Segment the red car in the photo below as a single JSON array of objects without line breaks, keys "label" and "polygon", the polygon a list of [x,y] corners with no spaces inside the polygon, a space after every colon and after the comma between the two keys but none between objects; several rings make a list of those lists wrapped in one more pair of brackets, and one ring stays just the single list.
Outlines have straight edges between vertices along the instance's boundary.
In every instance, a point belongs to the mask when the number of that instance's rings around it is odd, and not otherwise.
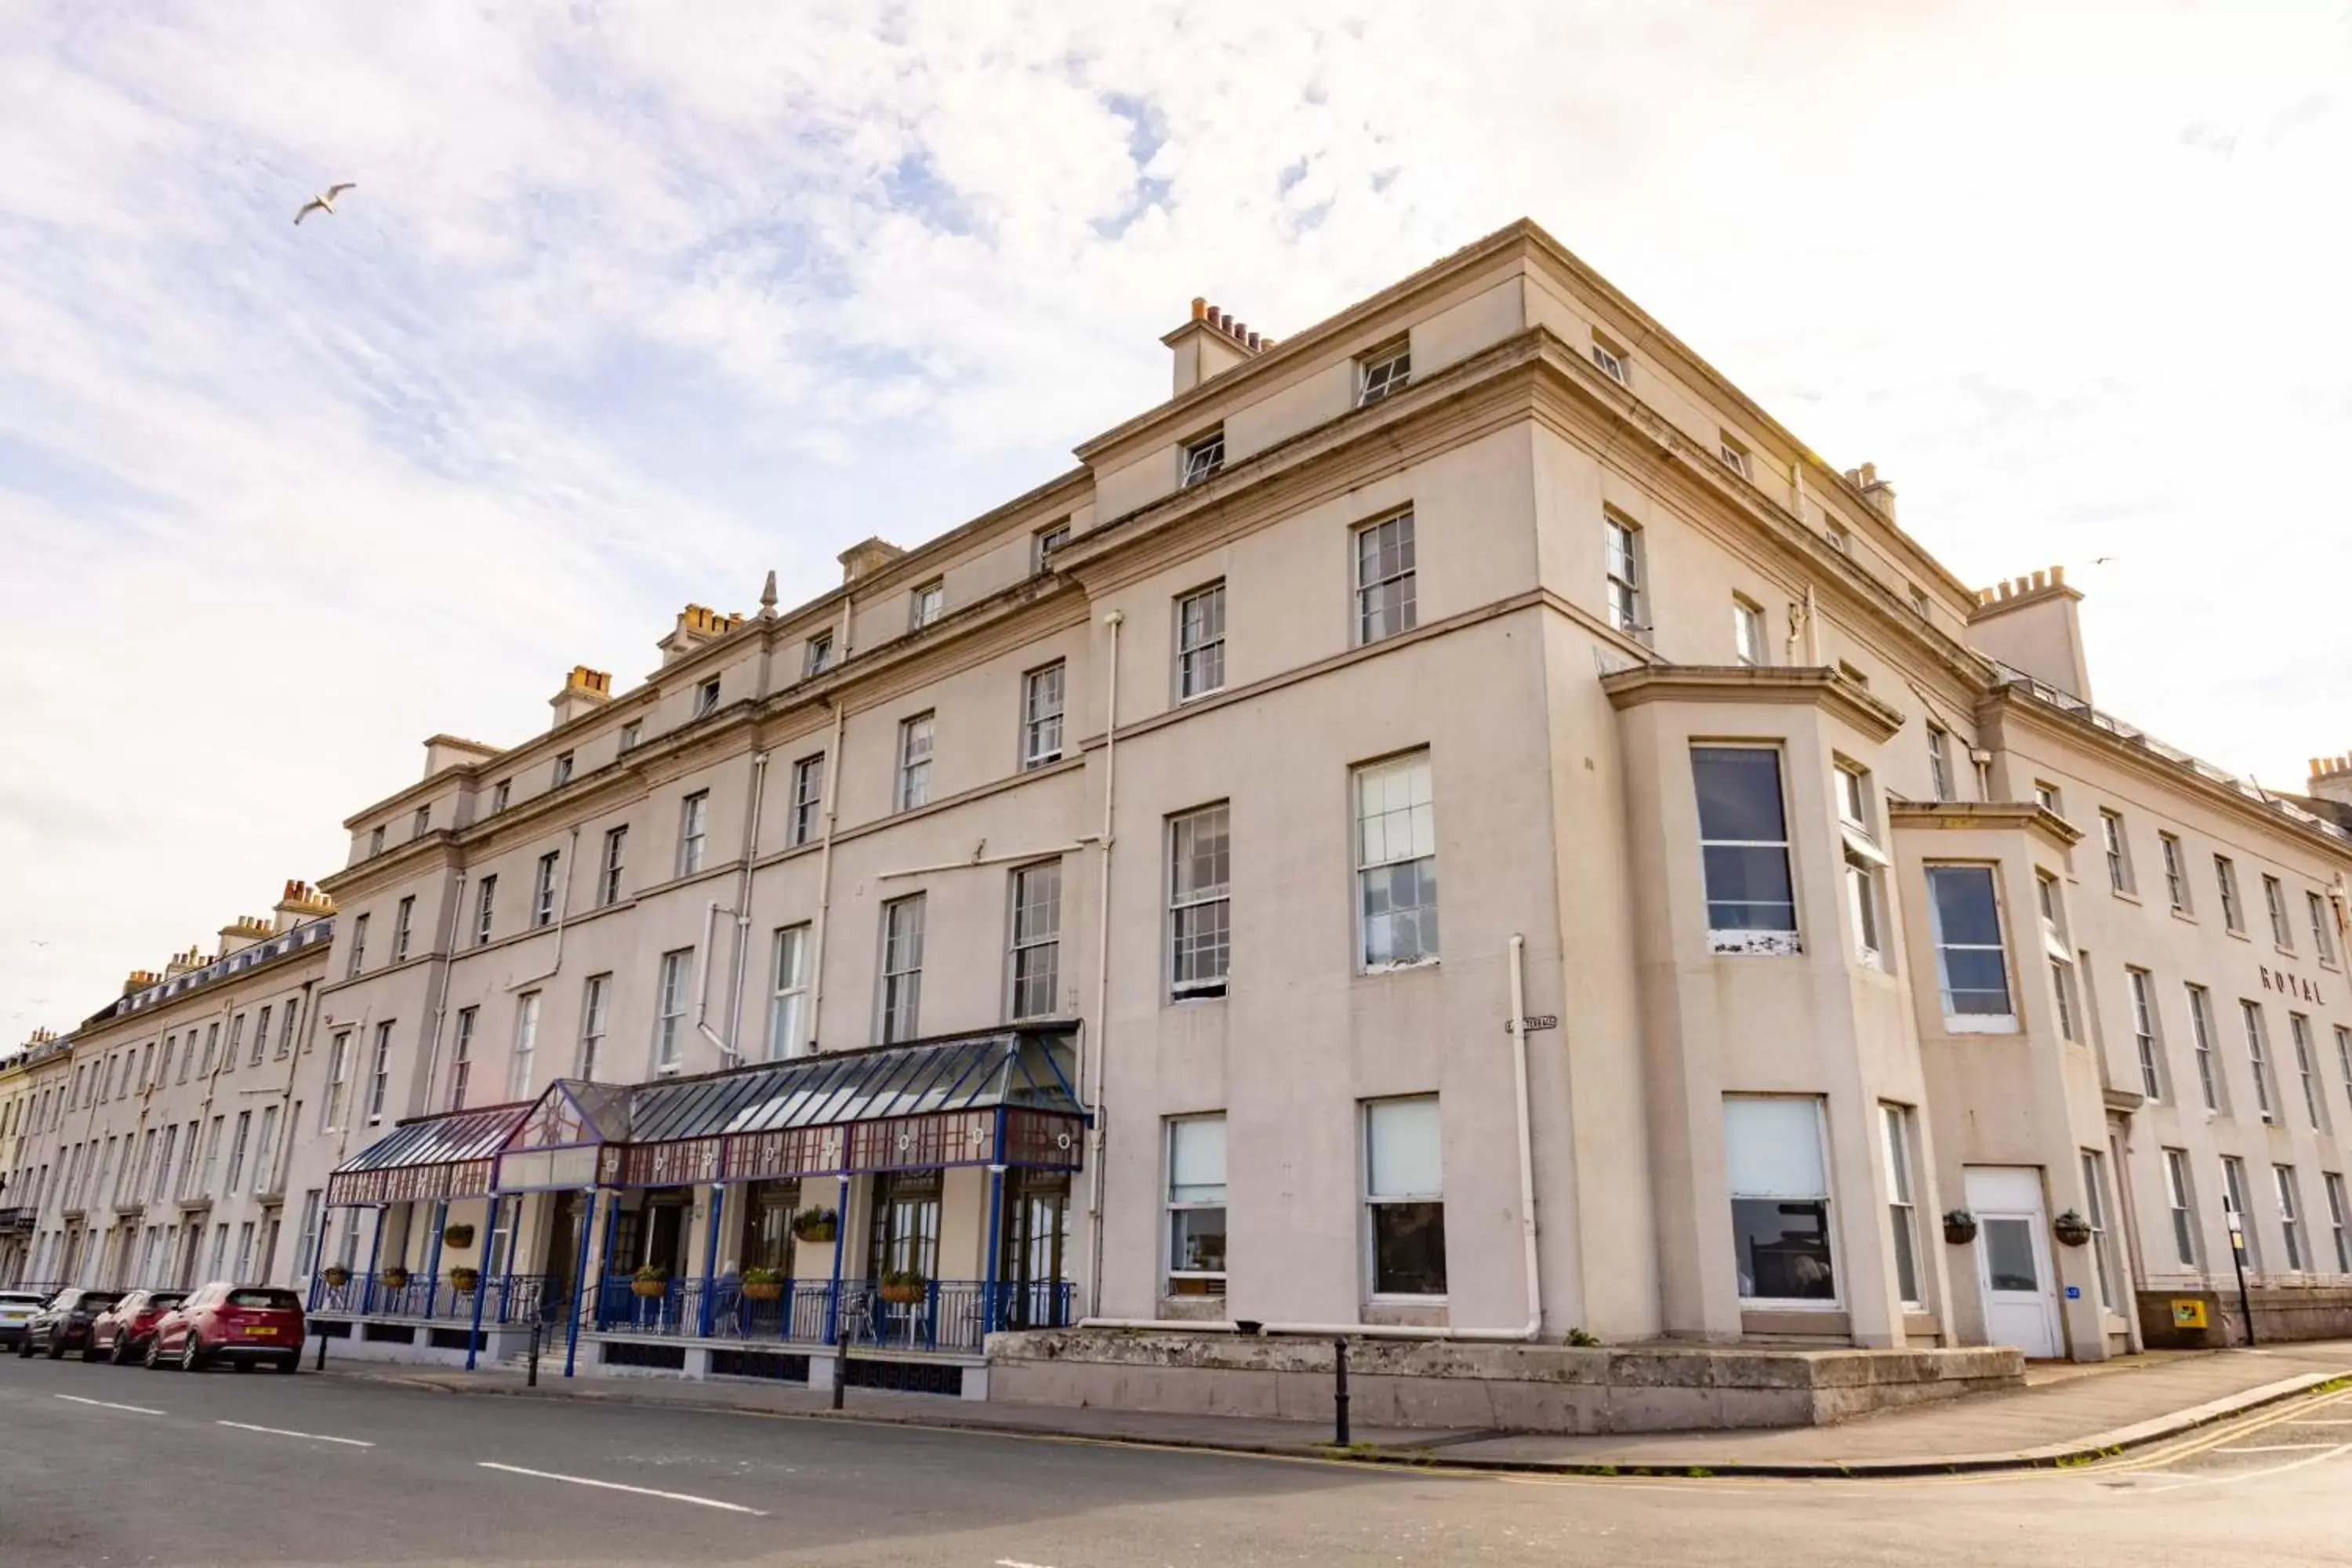
[{"label": "red car", "polygon": [[140,1356],[162,1317],[185,1300],[187,1292],[176,1290],[141,1290],[131,1291],[94,1321],[83,1353],[85,1360],[110,1359],[117,1365],[126,1364]]},{"label": "red car", "polygon": [[287,1289],[215,1282],[197,1289],[181,1305],[160,1319],[147,1342],[143,1364],[152,1370],[169,1364],[189,1372],[200,1371],[215,1361],[224,1361],[241,1373],[264,1361],[284,1373],[297,1373],[307,1330],[299,1297]]}]

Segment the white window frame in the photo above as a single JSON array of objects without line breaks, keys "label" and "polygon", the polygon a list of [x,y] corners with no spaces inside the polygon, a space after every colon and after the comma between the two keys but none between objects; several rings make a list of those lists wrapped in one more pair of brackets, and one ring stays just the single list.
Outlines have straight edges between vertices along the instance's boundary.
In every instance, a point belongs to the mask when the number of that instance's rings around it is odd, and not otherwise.
[{"label": "white window frame", "polygon": [[574,774],[575,753],[569,751],[557,754],[552,763],[551,779],[551,789],[562,787],[571,782]]},{"label": "white window frame", "polygon": [[498,781],[493,787],[489,809],[489,815],[496,815],[507,809],[511,796],[511,778]]},{"label": "white window frame", "polygon": [[486,945],[491,941],[494,929],[495,898],[498,878],[495,873],[481,877],[478,884],[475,931],[475,946]]},{"label": "white window frame", "polygon": [[1063,757],[1066,696],[1066,663],[1059,659],[1024,673],[1022,684],[1023,700],[1021,767],[1025,771],[1045,766]]},{"label": "white window frame", "polygon": [[2284,1125],[2278,1108],[2276,1087],[2271,1069],[2267,1026],[2261,1005],[2250,999],[2241,998],[2242,1021],[2256,1095],[2256,1107],[2261,1121],[2270,1125]]},{"label": "white window frame", "polygon": [[561,851],[551,851],[540,856],[536,866],[532,916],[532,929],[542,929],[553,923],[560,912],[557,908],[557,877],[561,858]]},{"label": "white window frame", "polygon": [[1611,626],[1646,645],[1653,630],[1645,619],[1646,575],[1642,526],[1612,510],[1603,513],[1605,613]]},{"label": "white window frame", "polygon": [[2346,1083],[2347,1104],[2352,1104],[2352,1030],[2341,1026],[2334,1026],[2333,1032],[2338,1056],[2339,1068]]},{"label": "white window frame", "polygon": [[2272,1167],[2275,1199],[2278,1204],[2287,1272],[2309,1273],[2311,1261],[2302,1230],[2302,1212],[2295,1168],[2291,1164],[2274,1163]]},{"label": "white window frame", "polygon": [[1880,1102],[1884,1164],[1898,1299],[1906,1308],[1916,1312],[1927,1310],[1927,1281],[1916,1205],[1913,1114],[1909,1108],[1890,1102]]},{"label": "white window frame", "polygon": [[1949,731],[1930,721],[1926,728],[1930,778],[1931,795],[1936,802],[1950,802],[1956,798],[1949,751]]},{"label": "white window frame", "polygon": [[1173,612],[1175,696],[1180,704],[1222,691],[1226,684],[1226,583],[1223,578],[1176,596]]},{"label": "white window frame", "polygon": [[393,938],[392,962],[395,963],[404,962],[409,955],[412,939],[413,921],[415,900],[414,894],[401,898],[396,903]]},{"label": "white window frame", "polygon": [[2142,1079],[2143,1094],[2149,1102],[2160,1102],[2165,1097],[2160,1066],[2162,1054],[2160,1023],[2153,991],[2153,978],[2149,971],[2135,966],[2126,966],[2128,1002],[2132,1016],[2135,1047]]},{"label": "white window frame", "polygon": [[2186,916],[2191,914],[2189,886],[2183,859],[2181,841],[2176,834],[2159,831],[2159,846],[2169,906],[2174,912]]},{"label": "white window frame", "polygon": [[1752,601],[1735,594],[1733,597],[1733,626],[1736,661],[1744,666],[1763,668],[1770,664],[1768,635],[1763,609]]},{"label": "white window frame", "polygon": [[616,749],[617,753],[625,753],[638,747],[642,737],[642,720],[632,720],[622,726],[618,732]]},{"label": "white window frame", "polygon": [[2103,849],[2112,892],[2131,897],[2135,890],[2124,820],[2120,812],[2102,807],[2099,812]]},{"label": "white window frame", "polygon": [[609,1035],[609,1014],[613,975],[608,972],[590,975],[583,981],[581,1026],[575,1069],[578,1078],[594,1081],[599,1066],[605,1065],[604,1046]]},{"label": "white window frame", "polygon": [[[1355,903],[1358,969],[1365,974],[1380,973],[1438,963],[1442,956],[1432,763],[1429,750],[1424,748],[1351,768],[1352,835],[1356,855]],[[1378,921],[1391,921],[1388,951],[1394,954],[1395,916],[1411,913],[1419,945],[1410,955],[1375,958],[1373,938]],[[1405,907],[1392,903],[1378,916],[1370,909],[1376,890],[1393,894],[1395,873],[1411,867],[1419,901]],[[1402,804],[1396,800],[1393,791],[1400,784],[1405,793]],[[1370,792],[1381,794],[1377,810]]]},{"label": "white window frame", "polygon": [[2291,1042],[2294,1049],[2299,1079],[2310,1130],[2315,1132],[2326,1132],[2327,1126],[2324,1100],[2325,1095],[2318,1070],[2309,1018],[2305,1014],[2291,1012],[2289,1016]]},{"label": "white window frame", "polygon": [[350,1047],[355,1030],[347,1028],[335,1031],[331,1037],[327,1076],[327,1092],[322,1098],[321,1133],[340,1131],[347,1106]]},{"label": "white window frame", "polygon": [[385,1117],[389,1090],[391,1045],[394,1020],[383,1020],[376,1024],[371,1051],[365,1121],[372,1126],[381,1123]]},{"label": "white window frame", "polygon": [[2323,1171],[2323,1187],[2328,1206],[2333,1248],[2336,1262],[2336,1273],[2352,1276],[2352,1198],[2347,1198],[2344,1175],[2340,1173]]},{"label": "white window frame", "polygon": [[895,809],[900,812],[917,809],[930,802],[930,771],[936,749],[936,710],[926,710],[901,720],[898,726],[896,776],[894,791]]},{"label": "white window frame", "polygon": [[927,918],[927,893],[917,892],[885,901],[881,909],[880,950],[877,977],[876,1039],[881,1044],[893,1044],[919,1037],[921,991]]},{"label": "white window frame", "polygon": [[352,937],[346,973],[347,978],[356,977],[362,973],[370,918],[366,911],[354,916],[352,922]]},{"label": "white window frame", "polygon": [[771,938],[770,992],[766,1058],[773,1062],[808,1050],[807,1008],[810,987],[811,925],[804,921],[776,928]]},{"label": "white window frame", "polygon": [[697,688],[694,709],[694,717],[700,718],[714,712],[719,706],[722,687],[722,678],[714,676],[704,680]]},{"label": "white window frame", "polygon": [[[1163,1276],[1171,1295],[1188,1294],[1172,1289],[1176,1280],[1196,1280],[1217,1288],[1199,1293],[1222,1297],[1229,1277],[1226,1269],[1202,1270],[1179,1268],[1176,1247],[1177,1214],[1214,1209],[1227,1214],[1229,1241],[1229,1131],[1225,1113],[1220,1111],[1205,1114],[1169,1117],[1162,1141],[1163,1183],[1163,1219],[1161,1229]],[[1213,1191],[1214,1196],[1179,1197],[1176,1178],[1181,1127],[1209,1124],[1217,1126],[1218,1183],[1188,1183],[1181,1190],[1198,1194]]]},{"label": "white window frame", "polygon": [[707,847],[709,792],[707,788],[688,793],[680,801],[680,826],[676,875],[680,878],[696,875],[702,870]]},{"label": "white window frame", "polygon": [[[1791,955],[1801,952],[1802,913],[1798,904],[1789,815],[1785,756],[1778,742],[1729,742],[1692,745],[1689,750],[1692,763],[1694,817],[1698,835],[1702,903],[1706,912],[1711,952],[1722,953]],[[1774,784],[1781,823],[1781,837],[1776,840],[1719,839],[1708,837],[1703,802],[1698,799],[1696,768],[1701,753],[1735,751],[1766,752],[1772,758]],[[1756,906],[1754,900],[1717,899],[1707,882],[1706,852],[1711,847],[1778,850],[1790,890],[1788,927],[1717,926],[1715,910],[1717,904]]]},{"label": "white window frame", "polygon": [[[1830,1311],[1844,1310],[1845,1260],[1839,1244],[1838,1202],[1832,1189],[1824,1100],[1818,1096],[1724,1095],[1727,1201],[1793,1201],[1821,1204],[1823,1213],[1822,1235],[1829,1252],[1832,1293],[1827,1297],[1771,1297],[1741,1293],[1740,1305],[1748,1310]],[[1744,1194],[1738,1190],[1729,1169],[1731,1106],[1737,1102],[1789,1100],[1803,1100],[1812,1108],[1820,1190],[1818,1194]]]},{"label": "white window frame", "polygon": [[[1165,837],[1166,895],[1169,915],[1167,985],[1171,1002],[1224,997],[1229,988],[1233,942],[1231,885],[1232,826],[1229,802],[1220,802],[1168,816]],[[1188,834],[1196,840],[1204,835],[1223,837],[1227,874],[1223,881],[1185,887],[1185,841]],[[1187,978],[1186,955],[1219,952],[1213,974],[1200,968]],[[1222,911],[1222,943],[1202,940],[1212,910]]]},{"label": "white window frame", "polygon": [[1053,555],[1070,542],[1073,536],[1073,526],[1069,519],[1064,519],[1038,530],[1033,534],[1032,566],[1033,573],[1042,573],[1049,569]]},{"label": "white window frame", "polygon": [[944,613],[944,578],[934,578],[913,588],[909,595],[909,630],[919,630],[936,623]]},{"label": "white window frame", "polygon": [[653,1070],[657,1075],[673,1075],[681,1070],[688,1026],[686,1022],[696,949],[688,947],[664,952],[657,963],[656,1006],[652,1035]]},{"label": "white window frame", "polygon": [[1415,512],[1409,508],[1357,526],[1349,536],[1353,564],[1356,643],[1362,647],[1409,632],[1417,626],[1417,557]]},{"label": "white window frame", "polygon": [[2099,1150],[2083,1149],[2079,1151],[2085,1206],[2085,1216],[2093,1233],[2088,1245],[2093,1254],[2098,1304],[2104,1312],[2117,1311],[2117,1298],[2115,1284],[2116,1262],[2110,1249],[2109,1221],[2109,1198],[2105,1153]]},{"label": "white window frame", "polygon": [[2217,854],[2213,858],[2218,890],[2226,929],[2234,934],[2244,935],[2246,931],[2235,875],[2234,862],[2232,858]]},{"label": "white window frame", "polygon": [[2294,952],[2292,924],[2285,900],[2283,881],[2276,876],[2265,873],[2262,878],[2266,910],[2272,928],[2274,944],[2280,952]]},{"label": "white window frame", "polygon": [[1604,375],[1624,387],[1631,389],[1632,380],[1630,361],[1626,352],[1595,331],[1591,347],[1592,361]]},{"label": "white window frame", "polygon": [[1180,448],[1180,488],[1188,488],[1205,481],[1222,471],[1224,463],[1225,443],[1223,427],[1220,426],[1214,429],[1182,443]]},{"label": "white window frame", "polygon": [[1007,877],[1009,900],[1006,1016],[1012,1020],[1054,1016],[1059,1010],[1062,862],[1056,858],[1013,868]]},{"label": "white window frame", "polygon": [[2244,1161],[2239,1156],[2224,1154],[2221,1158],[2224,1185],[2225,1233],[2229,1215],[2235,1215],[2238,1220],[2237,1232],[2242,1240],[2245,1266],[2251,1272],[2261,1273],[2262,1266],[2258,1234],[2250,1206],[2251,1184]]},{"label": "white window frame", "polygon": [[830,631],[812,635],[804,643],[803,679],[810,679],[825,673],[833,668],[834,636]]},{"label": "white window frame", "polygon": [[625,868],[625,857],[628,825],[623,824],[607,829],[604,836],[598,881],[598,907],[608,907],[619,901]]},{"label": "white window frame", "polygon": [[452,1070],[449,1098],[449,1109],[452,1112],[465,1109],[470,1086],[473,1046],[478,1025],[479,1006],[467,1006],[459,1009],[457,1015],[452,1050]]},{"label": "white window frame", "polygon": [[1875,830],[1875,803],[1869,770],[1842,760],[1832,765],[1842,843],[1842,871],[1854,954],[1866,968],[1884,968],[1887,952],[1883,876],[1889,858],[1878,842]]},{"label": "white window frame", "polygon": [[529,1099],[535,1090],[535,1066],[538,1033],[543,1012],[543,992],[530,991],[519,997],[512,1052],[509,1062],[509,1100],[518,1101]]},{"label": "white window frame", "polygon": [[[1431,1094],[1377,1098],[1362,1101],[1359,1119],[1363,1152],[1360,1163],[1362,1228],[1361,1243],[1365,1271],[1364,1289],[1367,1300],[1375,1303],[1434,1304],[1448,1300],[1448,1291],[1423,1292],[1383,1290],[1380,1288],[1376,1211],[1381,1207],[1436,1205],[1440,1212],[1440,1227],[1443,1231],[1444,1204],[1443,1115],[1440,1095]],[[1376,1189],[1376,1125],[1384,1111],[1406,1107],[1425,1108],[1428,1120],[1436,1130],[1438,1178],[1434,1192],[1413,1188],[1388,1194]]]},{"label": "white window frame", "polygon": [[[2008,963],[2007,935],[2010,925],[2001,909],[1999,866],[1969,862],[1937,862],[1925,868],[1931,936],[1936,953],[1939,998],[1947,1034],[2015,1033],[2019,1028],[2016,974]],[[2000,939],[1995,942],[1946,942],[1942,932],[1940,905],[1935,891],[1938,872],[1980,872],[1988,881]],[[1955,1012],[1949,973],[1945,958],[1947,951],[1995,952],[2000,955],[2009,1010],[2002,1014]]]},{"label": "white window frame", "polygon": [[1398,339],[1358,357],[1356,381],[1356,406],[1365,407],[1404,390],[1411,383],[1410,339]]},{"label": "white window frame", "polygon": [[1718,433],[1718,456],[1724,466],[1744,479],[1753,479],[1753,462],[1751,454],[1746,447],[1727,433]]},{"label": "white window frame", "polygon": [[2168,1211],[2170,1215],[2176,1255],[2181,1269],[2198,1270],[2200,1255],[2192,1179],[2187,1151],[2168,1146],[2162,1151]]},{"label": "white window frame", "polygon": [[797,760],[793,767],[791,813],[789,826],[791,846],[801,847],[815,841],[821,826],[827,752],[820,752]]},{"label": "white window frame", "polygon": [[2336,952],[2330,927],[2332,917],[2326,898],[2317,892],[2306,889],[2306,900],[2316,959],[2322,965],[2332,968],[2337,965]]}]

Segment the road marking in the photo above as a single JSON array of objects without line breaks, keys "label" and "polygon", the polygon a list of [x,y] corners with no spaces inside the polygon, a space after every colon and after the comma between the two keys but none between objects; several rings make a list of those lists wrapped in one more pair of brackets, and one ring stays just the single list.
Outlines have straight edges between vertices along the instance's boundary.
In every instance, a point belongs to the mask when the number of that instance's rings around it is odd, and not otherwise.
[{"label": "road marking", "polygon": [[479,1461],[478,1467],[509,1473],[663,1499],[728,1511],[761,1517],[767,1516],[764,1510],[726,1501],[591,1479],[544,1471],[488,1461]]},{"label": "road marking", "polygon": [[215,1425],[253,1432],[363,1447],[372,1447],[375,1446],[373,1442],[337,1436],[276,1428],[226,1420],[216,1420]]},{"label": "road marking", "polygon": [[996,1562],[995,1568],[1047,1568],[1047,1565],[1030,1563],[1012,1559],[1001,1559]]},{"label": "road marking", "polygon": [[120,1404],[58,1393],[53,1397],[72,1403],[150,1415],[162,1415],[167,1413],[161,1410]]},{"label": "road marking", "polygon": [[2313,1442],[2238,1447],[2224,1447],[2215,1451],[2220,1453],[2239,1454],[2249,1454],[2311,1450],[2342,1446],[2326,1442]]},{"label": "road marking", "polygon": [[2261,1469],[2214,1476],[2199,1476],[2180,1479],[2171,1485],[2147,1489],[2144,1495],[2154,1495],[2194,1486],[2232,1484],[2276,1476],[2324,1462],[2341,1454],[2352,1451],[2352,1443],[2329,1447],[2326,1451],[2284,1464]]}]

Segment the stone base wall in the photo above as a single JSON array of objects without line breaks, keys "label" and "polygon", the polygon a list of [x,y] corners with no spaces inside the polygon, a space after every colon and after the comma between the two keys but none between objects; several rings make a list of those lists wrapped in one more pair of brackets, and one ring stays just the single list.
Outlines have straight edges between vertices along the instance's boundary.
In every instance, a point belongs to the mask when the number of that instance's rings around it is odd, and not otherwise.
[{"label": "stone base wall", "polygon": [[[1360,1426],[1588,1434],[1820,1426],[1889,1408],[2023,1385],[2023,1357],[2014,1349],[1765,1351],[1676,1345],[1594,1349],[1415,1341],[1357,1340],[1348,1349],[1352,1421]],[[991,1335],[988,1343],[990,1399],[1018,1403],[1329,1422],[1334,1415],[1336,1351],[1330,1341],[1152,1331],[1065,1330]]]},{"label": "stone base wall", "polygon": [[[2172,1349],[2213,1348],[2247,1342],[2244,1318],[2234,1289],[2217,1290],[2141,1290],[2137,1295],[2144,1342],[2149,1348]],[[2352,1288],[2317,1286],[2260,1286],[2248,1290],[2257,1343],[2352,1338]],[[2196,1301],[2205,1305],[2205,1327],[2176,1326],[2173,1302]]]}]

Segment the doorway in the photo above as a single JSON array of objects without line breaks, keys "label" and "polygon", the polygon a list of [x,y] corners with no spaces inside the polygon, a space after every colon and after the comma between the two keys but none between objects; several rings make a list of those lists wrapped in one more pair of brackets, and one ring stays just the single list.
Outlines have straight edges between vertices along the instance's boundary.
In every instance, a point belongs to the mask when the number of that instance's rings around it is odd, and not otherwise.
[{"label": "doorway", "polygon": [[1004,1292],[996,1327],[1014,1329],[1061,1326],[1059,1282],[1063,1279],[1069,1201],[1069,1177],[1064,1173],[1019,1173],[1005,1191],[999,1271]]},{"label": "doorway", "polygon": [[2028,1359],[2059,1359],[2065,1353],[2057,1305],[2041,1171],[2034,1167],[1969,1167],[1965,1173],[1965,1192],[1980,1227],[1974,1249],[1990,1342],[2018,1347]]}]

